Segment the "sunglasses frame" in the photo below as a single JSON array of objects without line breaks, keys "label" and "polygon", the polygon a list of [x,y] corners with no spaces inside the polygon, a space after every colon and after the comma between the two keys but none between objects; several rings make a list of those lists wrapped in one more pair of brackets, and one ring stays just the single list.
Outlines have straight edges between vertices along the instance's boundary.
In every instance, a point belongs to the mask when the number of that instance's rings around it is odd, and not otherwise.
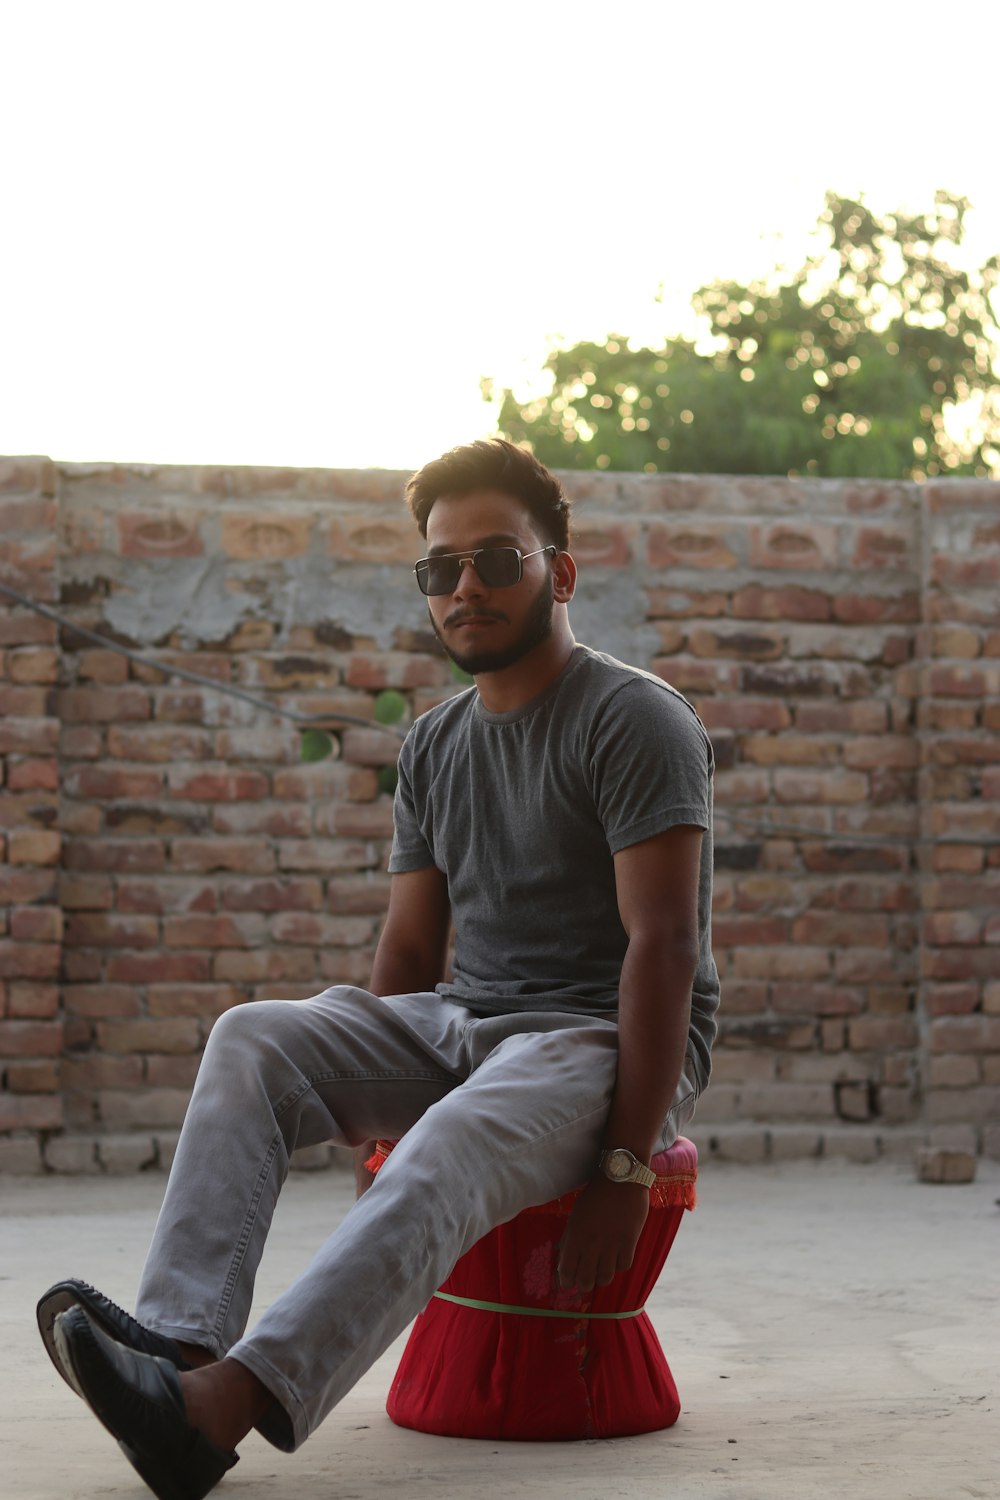
[{"label": "sunglasses frame", "polygon": [[[448,554],[438,554],[418,560],[413,569],[421,593],[426,597],[440,597],[454,592],[460,582],[464,563],[470,560],[481,583],[490,589],[516,586],[523,578],[523,563],[531,557],[548,552],[558,555],[559,549],[555,544],[548,544],[525,555],[515,546],[483,547],[467,552]],[[515,554],[518,560],[518,576],[506,584],[494,584],[484,578],[476,560],[482,553],[510,552]],[[453,582],[447,587],[432,592],[424,587],[421,578],[426,578],[431,563],[439,561],[454,561],[457,565]]]}]

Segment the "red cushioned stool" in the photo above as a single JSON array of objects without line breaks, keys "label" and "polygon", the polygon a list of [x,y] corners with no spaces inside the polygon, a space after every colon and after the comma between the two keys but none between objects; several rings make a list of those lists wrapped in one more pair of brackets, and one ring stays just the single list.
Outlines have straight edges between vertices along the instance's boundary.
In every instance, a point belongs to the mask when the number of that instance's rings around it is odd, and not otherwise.
[{"label": "red cushioned stool", "polygon": [[[484,1236],[464,1255],[414,1325],[388,1396],[387,1413],[397,1425],[448,1436],[525,1440],[565,1440],[632,1435],[673,1425],[681,1406],[674,1380],[651,1322],[643,1308],[668,1255],[685,1209],[694,1208],[698,1153],[693,1142],[682,1137],[651,1161],[658,1180],[650,1190],[650,1210],[631,1268],[585,1296],[556,1288],[556,1256],[568,1215],[580,1189],[522,1213]],[[369,1166],[376,1171],[392,1146],[381,1141]]]}]

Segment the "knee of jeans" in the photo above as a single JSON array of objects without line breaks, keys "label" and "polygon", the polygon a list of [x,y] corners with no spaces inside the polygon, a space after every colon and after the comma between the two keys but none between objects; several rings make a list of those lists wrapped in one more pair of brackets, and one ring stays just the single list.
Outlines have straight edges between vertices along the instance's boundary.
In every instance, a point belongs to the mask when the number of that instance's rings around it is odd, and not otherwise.
[{"label": "knee of jeans", "polygon": [[215,1022],[210,1033],[206,1047],[206,1057],[213,1056],[234,1048],[244,1050],[248,1047],[256,1047],[267,1038],[272,1028],[272,1013],[280,1009],[285,1002],[273,1001],[256,1001],[237,1005],[222,1014]]}]

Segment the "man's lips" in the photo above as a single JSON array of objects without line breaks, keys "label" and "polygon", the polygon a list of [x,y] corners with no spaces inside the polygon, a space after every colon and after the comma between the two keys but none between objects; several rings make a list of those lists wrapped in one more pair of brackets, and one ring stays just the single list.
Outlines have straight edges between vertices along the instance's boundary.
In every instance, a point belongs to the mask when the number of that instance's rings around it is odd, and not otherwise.
[{"label": "man's lips", "polygon": [[445,629],[466,628],[476,629],[487,627],[493,624],[506,622],[506,616],[500,613],[456,614],[447,617],[443,625]]}]

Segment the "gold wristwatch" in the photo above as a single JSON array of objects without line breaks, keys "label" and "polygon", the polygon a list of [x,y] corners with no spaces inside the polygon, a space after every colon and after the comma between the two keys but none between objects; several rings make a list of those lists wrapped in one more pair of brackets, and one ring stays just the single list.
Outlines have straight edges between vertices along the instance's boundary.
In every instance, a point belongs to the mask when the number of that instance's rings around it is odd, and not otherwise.
[{"label": "gold wristwatch", "polygon": [[624,1147],[602,1151],[598,1159],[598,1166],[613,1183],[637,1183],[647,1188],[652,1187],[656,1180],[656,1173],[639,1161],[632,1152]]}]

